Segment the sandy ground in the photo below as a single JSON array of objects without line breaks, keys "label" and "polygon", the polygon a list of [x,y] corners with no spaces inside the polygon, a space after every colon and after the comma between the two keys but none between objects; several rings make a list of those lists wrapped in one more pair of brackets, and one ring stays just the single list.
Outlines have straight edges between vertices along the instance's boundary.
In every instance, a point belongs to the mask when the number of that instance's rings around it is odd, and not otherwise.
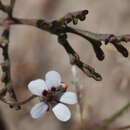
[{"label": "sandy ground", "polygon": [[[75,35],[69,35],[69,40],[71,44],[76,50],[84,61],[97,69],[95,70],[103,75],[103,81],[99,82],[93,80],[87,77],[78,69],[79,83],[80,85],[84,86],[86,93],[82,101],[84,104],[84,118],[93,122],[98,122],[103,120],[108,117],[115,112],[129,101],[130,95],[130,86],[129,88],[130,80],[130,72],[129,68],[130,66],[129,57],[126,59],[120,54],[111,46],[103,46],[103,50],[105,51],[105,58],[102,62],[97,60],[90,44],[85,40]],[[27,89],[27,85],[30,80],[40,77],[44,78],[45,73],[50,70],[55,70],[61,73],[63,81],[64,81],[69,85],[71,90],[73,88],[72,81],[71,66],[70,66],[68,57],[66,53],[62,47],[58,44],[56,36],[50,34],[33,27],[29,26],[18,25],[11,27],[10,46],[9,51],[11,59],[11,67],[12,77],[19,100],[22,100],[29,96],[29,92]],[[28,1],[20,0],[16,0],[14,11],[14,16],[21,18],[45,18],[50,20],[61,17],[67,13],[80,10],[87,9],[89,10],[89,14],[85,22],[80,22],[77,27],[81,29],[91,30],[95,32],[104,33],[125,34],[130,33],[130,8],[130,1],[128,0],[86,0],[27,0]],[[38,101],[33,101],[22,107],[22,111],[16,111],[8,108],[8,106],[0,102],[0,109],[8,130],[36,130],[34,129],[43,130],[45,129],[50,130],[59,130],[70,129],[75,126],[77,121],[79,120],[79,116],[75,106],[71,107],[73,120],[72,120],[67,123],[61,123],[55,119],[54,115],[49,113],[44,117],[40,119],[35,120],[30,117],[29,112],[31,108]],[[120,126],[123,125],[130,125],[130,113],[128,110],[124,115],[114,122]],[[126,47],[129,48],[130,44]]]}]

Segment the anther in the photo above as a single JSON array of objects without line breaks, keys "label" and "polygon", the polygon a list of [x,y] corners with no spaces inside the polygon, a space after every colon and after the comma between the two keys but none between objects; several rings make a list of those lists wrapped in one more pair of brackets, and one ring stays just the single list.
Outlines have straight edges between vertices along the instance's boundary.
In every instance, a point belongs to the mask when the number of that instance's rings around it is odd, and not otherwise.
[{"label": "anther", "polygon": [[51,89],[51,91],[56,91],[56,87],[54,85]]},{"label": "anther", "polygon": [[47,96],[48,92],[47,90],[43,90],[42,94],[43,96]]}]

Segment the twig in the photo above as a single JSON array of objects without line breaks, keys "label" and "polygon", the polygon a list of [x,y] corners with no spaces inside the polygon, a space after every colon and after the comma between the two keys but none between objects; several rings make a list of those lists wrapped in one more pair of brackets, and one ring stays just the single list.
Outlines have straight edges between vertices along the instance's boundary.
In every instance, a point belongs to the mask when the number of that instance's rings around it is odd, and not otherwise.
[{"label": "twig", "polygon": [[124,57],[128,57],[128,52],[126,48],[119,43],[123,42],[127,42],[130,41],[130,35],[128,34],[124,35],[116,36],[112,34],[99,34],[88,31],[86,31],[66,26],[71,22],[73,22],[73,24],[77,24],[79,19],[80,21],[85,20],[86,14],[89,12],[86,10],[82,10],[84,11],[81,11],[70,13],[66,15],[58,20],[56,20],[50,21],[50,22],[43,19],[44,20],[29,19],[31,20],[26,19],[22,19],[14,18],[10,20],[13,20],[12,24],[22,24],[31,25],[37,27],[41,29],[49,32],[56,35],[59,35],[59,33],[73,33],[77,35],[79,35],[87,40],[91,43],[93,48],[96,55],[99,60],[103,60],[104,58],[104,53],[102,49],[101,50],[102,41],[107,45],[108,43],[112,43],[112,44]]},{"label": "twig", "polygon": [[130,102],[128,103],[124,106],[118,111],[108,118],[98,130],[105,130],[108,126],[109,125],[114,121],[126,111],[130,106]]},{"label": "twig", "polygon": [[[72,28],[73,27],[68,27],[68,24],[72,22],[75,26],[78,22],[79,21],[84,21],[86,18],[87,13],[88,15],[88,10],[84,10],[70,13],[67,14],[63,17],[57,20],[49,21],[47,21],[43,19],[38,20],[36,19],[24,19],[14,18],[12,15],[12,11],[14,6],[15,0],[11,0],[11,5],[7,7],[5,6],[0,2],[0,10],[2,10],[8,14],[8,18],[3,20],[1,18],[0,21],[0,25],[3,25],[7,27],[9,32],[9,28],[11,25],[18,24],[29,25],[34,26],[45,31],[47,31],[52,34],[56,35],[58,37],[58,41],[65,49],[70,59],[70,63],[73,65],[75,65],[81,69],[86,75],[93,78],[98,81],[102,80],[102,78],[100,74],[96,73],[94,68],[88,65],[81,61],[79,56],[76,52],[71,46],[67,40],[67,33],[73,33],[77,35],[79,35],[87,40],[91,43],[93,48],[96,55],[99,60],[103,60],[104,58],[104,53],[102,49],[101,48],[102,42],[103,40],[107,46],[108,43],[112,43],[117,50],[124,56],[126,57],[128,56],[128,52],[126,48],[120,44],[123,40],[123,42],[127,42],[130,41],[130,35],[114,36],[116,35],[108,34],[98,34],[90,32]],[[13,97],[17,102],[15,94],[13,90],[13,85],[11,81],[10,72],[10,63],[8,53],[8,46],[7,44],[4,48],[1,44],[0,46],[3,50],[3,55],[6,62],[3,64],[3,68],[6,68],[5,70],[3,69],[4,75],[6,75],[3,80],[8,88],[11,88],[7,91],[10,93],[12,93],[11,97]],[[8,37],[7,40],[8,42]]]},{"label": "twig", "polygon": [[14,102],[8,101],[8,100],[4,98],[0,98],[1,101],[11,106],[12,107],[17,107],[25,104],[37,97],[36,95],[33,95],[29,97],[23,101],[18,102]]},{"label": "twig", "polygon": [[[70,15],[67,14],[67,15],[62,18],[58,20],[54,20],[49,22],[44,20],[35,20],[17,19],[17,21],[20,21],[16,23],[19,24],[24,24],[31,25],[37,27],[41,29],[49,32],[56,35],[59,35],[59,33],[73,33],[82,37],[89,41],[92,45],[93,48],[96,55],[99,60],[103,60],[105,56],[103,51],[101,48],[102,42],[104,42],[106,46],[109,43],[111,43],[117,50],[119,52],[125,57],[128,57],[128,52],[126,48],[122,45],[121,46],[121,42],[126,42],[130,41],[130,35],[128,34],[124,35],[116,36],[112,34],[102,34],[94,33],[90,31],[86,31],[69,27],[65,24],[67,24],[73,21],[74,24],[78,24],[77,23],[78,18],[72,14]],[[73,20],[72,17],[72,16],[74,16]]]},{"label": "twig", "polygon": [[95,69],[94,69],[90,66],[86,64],[81,61],[78,55],[70,45],[67,40],[67,33],[73,33],[82,37],[86,39],[91,43],[93,48],[96,55],[99,60],[103,60],[104,58],[104,53],[102,49],[101,50],[102,41],[104,41],[106,45],[110,42],[111,43],[115,46],[115,47],[122,55],[126,57],[128,56],[128,52],[127,49],[120,44],[121,41],[126,41],[124,42],[130,41],[130,37],[129,35],[115,36],[111,34],[98,34],[87,31],[85,31],[68,27],[69,22],[73,22],[73,24],[77,24],[79,20],[81,20],[79,21],[85,20],[86,16],[88,13],[88,11],[86,10],[82,10],[84,11],[81,11],[70,13],[66,15],[58,20],[54,20],[49,22],[45,20],[27,19],[10,18],[10,23],[13,24],[22,24],[31,25],[37,27],[41,29],[49,32],[57,36],[58,36],[58,42],[64,47],[70,58],[70,63],[73,64],[77,65],[84,73],[90,77],[94,78],[95,80],[99,81],[103,78],[99,74],[95,72]]},{"label": "twig", "polygon": [[[2,49],[2,53],[4,60],[4,61],[1,65],[3,73],[2,76],[2,80],[1,78],[2,82],[5,84],[5,88],[6,87],[9,94],[9,97],[11,101],[16,102],[17,102],[17,100],[13,87],[14,87],[12,81],[11,81],[10,66],[10,61],[8,51],[9,32],[9,28],[5,29],[2,35],[2,39],[1,37],[2,40],[0,40],[1,42],[0,41],[0,46]],[[20,107],[19,105],[16,109],[18,109],[19,106],[20,109]]]},{"label": "twig", "polygon": [[70,59],[70,63],[73,65],[75,65],[81,69],[86,75],[93,78],[98,81],[102,80],[102,76],[101,78],[100,74],[96,73],[94,68],[90,67],[89,65],[85,64],[81,61],[79,56],[78,55],[73,49],[70,45],[67,40],[67,38],[65,34],[61,35],[59,35],[58,40],[58,41],[65,49]]},{"label": "twig", "polygon": [[96,55],[99,60],[103,60],[104,58],[104,53],[102,49],[101,48],[102,42],[104,42],[106,46],[109,43],[111,43],[117,50],[119,52],[125,57],[128,57],[128,51],[122,44],[121,46],[121,42],[129,42],[130,40],[130,34],[123,35],[117,36],[116,36],[112,34],[99,34],[88,31],[81,30],[79,29],[75,29],[70,27],[66,27],[67,32],[73,33],[82,37],[89,41],[92,45]]}]

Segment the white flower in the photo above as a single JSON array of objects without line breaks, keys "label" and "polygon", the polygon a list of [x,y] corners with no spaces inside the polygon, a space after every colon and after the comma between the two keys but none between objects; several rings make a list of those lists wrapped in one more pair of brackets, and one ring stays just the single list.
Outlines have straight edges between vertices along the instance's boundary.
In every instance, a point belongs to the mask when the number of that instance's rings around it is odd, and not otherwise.
[{"label": "white flower", "polygon": [[31,110],[31,116],[36,119],[44,115],[49,109],[51,107],[54,114],[60,121],[68,121],[71,117],[71,113],[68,107],[62,103],[71,104],[76,104],[77,102],[77,97],[75,93],[71,92],[66,92],[67,87],[66,86],[65,84],[61,82],[61,77],[59,73],[55,71],[49,71],[45,76],[45,81],[41,79],[39,79],[32,81],[28,84],[28,87],[32,94],[39,96],[42,98],[42,101],[34,106]]}]

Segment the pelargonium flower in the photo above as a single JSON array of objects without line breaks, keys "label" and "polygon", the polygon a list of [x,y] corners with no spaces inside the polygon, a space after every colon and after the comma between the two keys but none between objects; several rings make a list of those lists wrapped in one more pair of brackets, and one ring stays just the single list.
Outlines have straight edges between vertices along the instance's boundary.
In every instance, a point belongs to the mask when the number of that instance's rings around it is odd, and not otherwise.
[{"label": "pelargonium flower", "polygon": [[43,79],[39,79],[31,81],[28,85],[28,87],[32,94],[36,95],[41,97],[41,102],[37,104],[32,108],[30,113],[32,117],[36,119],[42,116],[51,108],[55,116],[61,121],[68,121],[71,117],[71,113],[69,109],[64,103],[69,104],[76,104],[77,102],[77,97],[75,93],[74,92],[66,91],[67,87],[64,83],[61,82],[61,77],[59,73],[55,71],[49,71],[45,76],[45,82]]}]

